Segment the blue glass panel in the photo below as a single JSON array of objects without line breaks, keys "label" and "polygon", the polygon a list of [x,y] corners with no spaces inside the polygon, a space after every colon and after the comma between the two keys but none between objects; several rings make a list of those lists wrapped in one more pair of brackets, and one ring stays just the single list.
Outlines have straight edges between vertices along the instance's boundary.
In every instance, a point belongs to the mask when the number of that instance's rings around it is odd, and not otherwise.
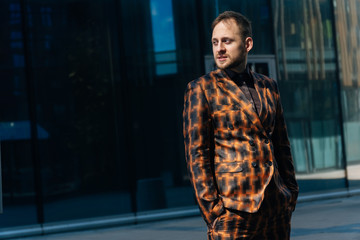
[{"label": "blue glass panel", "polygon": [[[151,11],[152,25],[154,44],[154,48],[156,64],[156,74],[159,75],[173,74],[177,72],[176,53],[175,51],[176,47],[174,28],[174,24],[172,6],[172,0],[151,0]],[[166,64],[159,63],[159,57],[166,58],[166,61],[172,61],[172,63]],[[158,53],[162,53],[165,52],[163,55],[158,55]],[[164,60],[160,60],[161,62]]]}]

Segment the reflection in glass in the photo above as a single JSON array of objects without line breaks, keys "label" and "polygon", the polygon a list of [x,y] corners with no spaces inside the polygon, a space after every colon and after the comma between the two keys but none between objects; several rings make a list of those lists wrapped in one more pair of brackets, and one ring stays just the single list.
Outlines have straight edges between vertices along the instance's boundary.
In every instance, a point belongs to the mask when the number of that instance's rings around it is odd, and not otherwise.
[{"label": "reflection in glass", "polygon": [[[330,171],[334,173],[331,178],[340,179],[339,185],[327,186],[325,181],[318,185],[322,188],[345,187],[344,183],[343,158],[341,138],[340,115],[338,101],[338,91],[335,47],[333,41],[331,1],[307,1],[273,0],[273,7],[275,38],[275,45],[278,56],[279,82],[286,119],[294,157],[295,165],[299,179],[303,176],[314,179],[323,178],[315,172]],[[310,189],[314,186],[306,186]]]},{"label": "reflection in glass", "polygon": [[156,74],[161,75],[172,74],[177,73],[176,52],[176,46],[174,28],[172,9],[172,0],[151,0],[151,11],[152,27],[154,42],[154,46],[156,69]]},{"label": "reflection in glass", "polygon": [[[0,216],[0,228],[13,226],[35,224],[37,221],[37,215],[35,202],[34,169],[32,156],[30,126],[28,98],[26,79],[25,73],[24,42],[22,31],[22,25],[21,6],[19,1],[0,1],[0,28],[2,32],[0,36],[1,47],[0,62],[0,143],[1,180],[3,193],[3,212]],[[49,135],[40,125],[38,134],[41,139],[46,139]]]},{"label": "reflection in glass", "polygon": [[335,15],[338,45],[339,45],[338,52],[340,64],[340,78],[342,86],[341,91],[341,96],[343,111],[345,146],[346,144],[347,173],[350,187],[360,186],[360,149],[359,145],[360,139],[360,17],[359,13],[360,5],[360,0],[335,0]]},{"label": "reflection in glass", "polygon": [[46,130],[49,137],[38,142],[43,192],[45,223],[51,222],[128,213],[132,210],[128,182],[128,170],[127,165],[120,153],[124,153],[124,137],[118,134],[122,131],[122,127],[117,120],[117,113],[116,104],[118,100],[114,94],[117,77],[113,69],[117,53],[112,51],[116,26],[114,8],[111,1],[29,1],[28,12],[35,24],[29,25],[33,73],[34,85],[36,89],[36,110],[38,125]]}]

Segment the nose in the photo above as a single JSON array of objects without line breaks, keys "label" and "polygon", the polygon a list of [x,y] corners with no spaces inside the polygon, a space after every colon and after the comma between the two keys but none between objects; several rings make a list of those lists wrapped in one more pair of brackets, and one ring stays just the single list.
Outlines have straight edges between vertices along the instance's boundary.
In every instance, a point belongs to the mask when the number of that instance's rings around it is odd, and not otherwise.
[{"label": "nose", "polygon": [[219,42],[215,48],[216,52],[220,53],[224,53],[226,51],[224,43],[220,42]]}]

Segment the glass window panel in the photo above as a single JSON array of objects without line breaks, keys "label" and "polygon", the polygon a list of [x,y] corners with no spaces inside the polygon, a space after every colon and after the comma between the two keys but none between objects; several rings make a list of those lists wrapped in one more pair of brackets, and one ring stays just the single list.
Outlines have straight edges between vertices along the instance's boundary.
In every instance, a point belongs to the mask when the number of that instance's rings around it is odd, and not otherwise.
[{"label": "glass window panel", "polygon": [[171,74],[175,72],[176,72],[177,68],[177,67],[176,63],[158,63],[156,67],[157,76],[158,75],[160,75]]},{"label": "glass window panel", "polygon": [[31,141],[29,111],[26,77],[24,66],[24,47],[21,20],[21,10],[20,1],[12,1],[9,0],[0,2],[0,26],[2,33],[0,37],[1,46],[0,65],[0,151],[3,199],[3,212],[0,216],[0,228],[25,225],[35,224],[37,220],[35,200],[34,179],[34,172]]},{"label": "glass window panel", "polygon": [[[321,190],[329,188],[345,187],[345,174],[343,168],[343,157],[341,137],[336,61],[336,55],[332,30],[332,20],[333,14],[330,1],[321,0],[305,1],[276,0],[272,1],[276,38],[275,46],[277,50],[279,74],[278,78],[292,149],[298,178],[303,191]],[[315,184],[309,184],[312,180]]]},{"label": "glass window panel", "polygon": [[152,26],[154,42],[154,48],[155,52],[160,52],[172,50],[175,50],[176,46],[174,30],[173,16],[172,11],[172,0],[151,0],[151,12]]},{"label": "glass window panel", "polygon": [[360,56],[360,0],[335,0],[334,5],[338,46],[338,52],[340,64],[341,96],[343,111],[345,146],[346,145],[347,172],[350,187],[355,187],[359,188],[360,184],[360,149],[359,145],[360,141]]},{"label": "glass window panel", "polygon": [[39,140],[39,148],[44,204],[44,214],[45,222],[50,222],[127,213],[132,211],[130,176],[132,172],[126,159],[126,128],[122,122],[124,117],[121,113],[121,97],[118,92],[120,79],[117,69],[119,65],[116,8],[116,1],[90,1],[75,0],[71,1],[28,1],[28,12],[32,22],[29,26],[33,76],[36,95],[36,109],[38,124],[48,134],[47,138]]},{"label": "glass window panel", "polygon": [[[172,0],[150,0],[151,9],[152,29],[153,33],[154,45],[156,68],[156,74],[159,75],[173,74],[177,72],[176,53],[176,45],[175,38],[173,17],[172,6]],[[164,56],[169,55],[174,55],[176,59],[168,58],[167,61],[172,61],[172,64],[163,64],[160,59],[156,56],[160,54]]]},{"label": "glass window panel", "polygon": [[[173,25],[174,39],[165,39],[161,41],[173,41],[172,45],[156,52],[156,42],[158,37],[162,37],[166,28],[161,28],[164,19],[154,25],[151,7],[152,1],[131,1],[121,0],[122,11],[120,15],[121,19],[123,54],[127,58],[123,65],[126,82],[125,89],[125,97],[127,101],[127,117],[128,121],[130,161],[135,164],[136,174],[135,184],[136,190],[136,203],[137,211],[143,211],[195,205],[192,189],[187,178],[187,172],[184,155],[182,128],[183,95],[187,82],[201,75],[202,58],[198,31],[196,27],[189,28],[188,26],[197,26],[197,15],[196,2],[179,0],[173,1],[168,1],[165,5],[172,3],[164,16],[172,17]],[[163,3],[163,1],[153,1],[157,3]],[[156,27],[162,31],[157,32]]]}]

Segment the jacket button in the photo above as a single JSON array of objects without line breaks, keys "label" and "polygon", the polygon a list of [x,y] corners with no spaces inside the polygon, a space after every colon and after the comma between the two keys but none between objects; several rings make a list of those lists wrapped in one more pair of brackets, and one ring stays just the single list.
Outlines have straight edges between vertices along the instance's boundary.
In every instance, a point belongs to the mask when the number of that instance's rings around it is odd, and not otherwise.
[{"label": "jacket button", "polygon": [[268,144],[269,142],[269,140],[267,139],[265,139],[265,143]]},{"label": "jacket button", "polygon": [[256,168],[258,166],[256,162],[252,162],[251,166],[252,164],[252,167]]},{"label": "jacket button", "polygon": [[273,164],[271,161],[269,161],[266,163],[270,166],[274,165]]},{"label": "jacket button", "polygon": [[250,140],[249,143],[251,146],[255,146],[255,144],[253,140]]}]

